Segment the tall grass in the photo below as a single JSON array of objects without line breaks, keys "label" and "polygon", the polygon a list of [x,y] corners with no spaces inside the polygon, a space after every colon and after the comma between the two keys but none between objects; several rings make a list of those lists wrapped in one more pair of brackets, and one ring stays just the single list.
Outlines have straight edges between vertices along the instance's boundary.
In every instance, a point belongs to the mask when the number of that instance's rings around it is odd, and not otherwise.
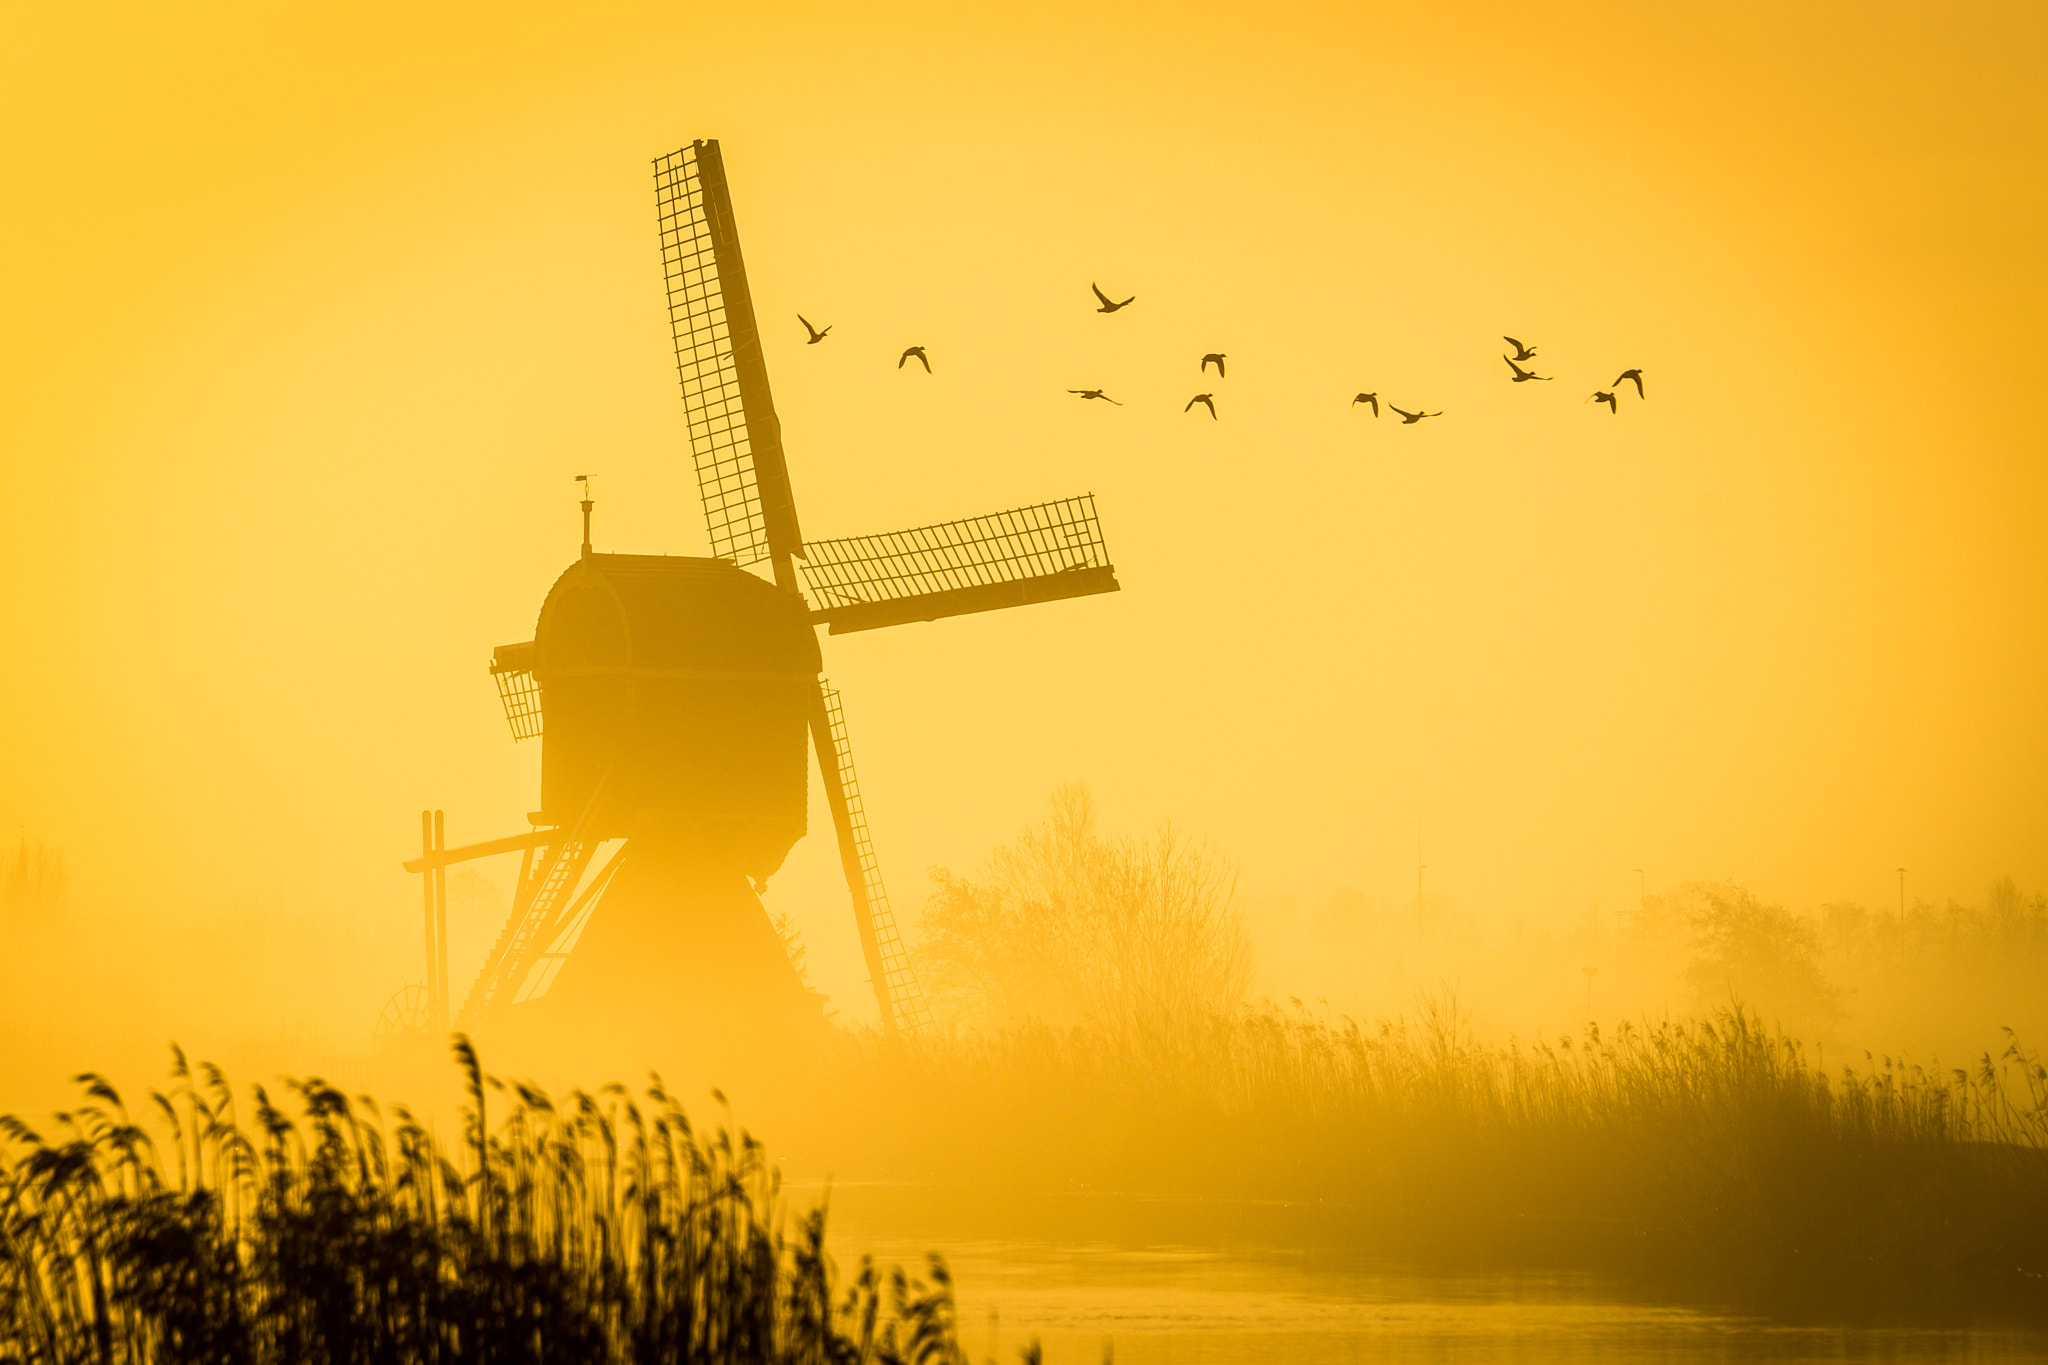
[{"label": "tall grass", "polygon": [[825,1211],[807,1211],[784,1238],[777,1182],[756,1141],[728,1125],[700,1132],[657,1080],[639,1097],[617,1086],[560,1099],[485,1076],[467,1040],[457,1041],[468,1098],[461,1144],[450,1153],[403,1107],[388,1122],[370,1099],[351,1099],[318,1079],[290,1083],[296,1117],[254,1088],[251,1127],[238,1118],[236,1097],[217,1069],[176,1062],[170,1091],[152,1095],[157,1132],[134,1120],[115,1089],[98,1075],[80,1076],[86,1099],[48,1140],[12,1117],[0,1129],[8,1145],[0,1185],[0,1362],[391,1362],[518,1360],[577,1362],[962,1362],[946,1266],[934,1256],[927,1280],[879,1273],[867,1260],[842,1292],[824,1250]]},{"label": "tall grass", "polygon": [[1477,1043],[1447,994],[1424,1000],[1414,1019],[1363,1024],[1267,1010],[1214,1021],[1198,1044],[1161,1048],[1154,1037],[1030,1028],[936,1044],[863,1080],[918,1122],[889,1139],[924,1165],[973,1186],[1003,1186],[1268,1206],[1277,1231],[1367,1251],[1469,1262],[1575,1264],[1649,1274],[1696,1292],[1770,1298],[1820,1309],[1999,1310],[2048,1317],[2048,1068],[2015,1041],[1966,1070],[1944,1070],[1881,1057],[1839,1067],[1735,1007],[1712,1018],[1525,1043]]}]

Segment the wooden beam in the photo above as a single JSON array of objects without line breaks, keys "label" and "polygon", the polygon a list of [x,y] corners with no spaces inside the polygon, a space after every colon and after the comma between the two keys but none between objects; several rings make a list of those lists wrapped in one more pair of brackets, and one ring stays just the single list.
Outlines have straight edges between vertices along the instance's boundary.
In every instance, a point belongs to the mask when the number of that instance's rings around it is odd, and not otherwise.
[{"label": "wooden beam", "polygon": [[437,860],[431,874],[435,901],[436,953],[435,962],[436,978],[433,993],[435,1011],[433,1027],[437,1033],[445,1035],[448,1029],[448,961],[446,855],[444,811],[436,809],[433,818],[433,850]]},{"label": "wooden beam", "polygon": [[[438,1029],[436,937],[435,928],[435,875],[429,870],[435,855],[433,811],[423,810],[421,814],[423,853],[416,870],[423,872],[424,940],[424,982],[427,999],[426,1008],[429,1029]],[[415,870],[412,864],[407,864],[408,870]]]},{"label": "wooden beam", "polygon": [[[405,861],[402,865],[405,871],[415,873],[499,854],[533,849],[554,843],[563,836],[558,829],[546,829],[449,849],[431,850],[418,859]],[[431,844],[430,832],[426,841]]]},{"label": "wooden beam", "polygon": [[833,635],[914,622],[919,622],[1121,590],[1112,567],[1103,566],[917,595],[876,602],[821,608],[810,613],[812,622],[827,624]]}]

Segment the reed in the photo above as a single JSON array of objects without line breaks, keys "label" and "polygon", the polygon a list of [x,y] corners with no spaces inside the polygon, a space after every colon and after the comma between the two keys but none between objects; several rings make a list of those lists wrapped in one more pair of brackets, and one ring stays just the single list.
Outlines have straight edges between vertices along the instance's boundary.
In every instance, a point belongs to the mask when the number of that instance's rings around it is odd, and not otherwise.
[{"label": "reed", "polygon": [[959,1362],[951,1281],[936,1255],[923,1278],[880,1273],[868,1259],[843,1288],[824,1249],[825,1209],[806,1210],[786,1237],[778,1183],[755,1140],[729,1123],[699,1131],[657,1078],[638,1096],[618,1086],[557,1098],[486,1076],[467,1039],[455,1044],[468,1094],[461,1145],[447,1152],[408,1110],[351,1098],[319,1079],[290,1082],[288,1107],[253,1087],[247,1122],[219,1069],[175,1060],[170,1089],[151,1095],[155,1124],[138,1123],[103,1076],[83,1074],[84,1097],[49,1140],[15,1117],[0,1122],[0,1362],[420,1362],[514,1360],[577,1362]]},{"label": "reed", "polygon": [[[1202,1036],[1025,1027],[878,1053],[859,1084],[915,1123],[874,1129],[902,1159],[970,1188],[1022,1188],[1188,1205],[1190,1218],[1234,1219],[1235,1234],[1318,1241],[1369,1254],[1460,1263],[1576,1265],[1655,1279],[1689,1297],[1733,1297],[1825,1313],[2048,1315],[2048,1066],[2016,1040],[1956,1071],[1876,1056],[1837,1066],[1736,1006],[1711,1017],[1528,1042],[1479,1043],[1450,994],[1426,997],[1412,1018],[1364,1024],[1266,1008],[1212,1019]],[[1270,1211],[1249,1222],[1230,1209]]]}]

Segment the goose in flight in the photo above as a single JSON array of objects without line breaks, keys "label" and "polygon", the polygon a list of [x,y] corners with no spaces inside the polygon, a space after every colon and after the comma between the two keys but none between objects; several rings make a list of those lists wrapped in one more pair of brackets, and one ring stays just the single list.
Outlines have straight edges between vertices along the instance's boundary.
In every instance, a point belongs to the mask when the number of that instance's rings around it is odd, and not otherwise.
[{"label": "goose in flight", "polygon": [[928,374],[932,372],[928,357],[922,345],[908,347],[899,358],[899,369],[903,368],[909,359],[915,357],[922,363]]},{"label": "goose in flight", "polygon": [[1091,288],[1101,304],[1096,311],[1103,313],[1112,313],[1129,305],[1135,301],[1135,295],[1120,302],[1113,301],[1100,289],[1098,285],[1091,282]]},{"label": "goose in flight", "polygon": [[1435,412],[1418,411],[1410,412],[1399,408],[1391,403],[1387,406],[1403,418],[1403,424],[1414,424],[1426,418],[1442,415],[1441,411]]},{"label": "goose in flight", "polygon": [[805,328],[808,334],[807,345],[815,345],[822,341],[832,329],[832,325],[828,325],[822,330],[815,327],[799,313],[799,320]]},{"label": "goose in flight", "polygon": [[1199,368],[1203,373],[1212,361],[1216,367],[1220,379],[1225,377],[1225,353],[1206,353],[1201,359]]},{"label": "goose in flight", "polygon": [[1085,400],[1101,400],[1110,402],[1115,405],[1122,405],[1119,401],[1108,397],[1104,390],[1096,389],[1068,390],[1069,393],[1079,395]]},{"label": "goose in flight", "polygon": [[1380,416],[1380,406],[1376,392],[1362,392],[1355,395],[1350,405],[1355,406],[1361,403],[1365,403],[1371,406],[1375,418]]},{"label": "goose in flight", "polygon": [[1207,407],[1213,421],[1217,417],[1212,393],[1200,393],[1191,398],[1184,408],[1184,413],[1191,410],[1198,403],[1202,404]]},{"label": "goose in flight", "polygon": [[1611,413],[1618,414],[1618,405],[1616,393],[1608,391],[1595,391],[1587,401],[1603,403],[1609,406]]},{"label": "goose in flight", "polygon": [[1633,382],[1638,391],[1639,399],[1643,397],[1642,372],[1639,368],[1631,368],[1621,373],[1614,382],[1614,386],[1617,390],[1623,381]]},{"label": "goose in flight", "polygon": [[1526,382],[1533,379],[1547,382],[1553,377],[1539,376],[1524,370],[1511,359],[1503,355],[1503,359],[1514,373],[1511,382],[1518,383]]},{"label": "goose in flight", "polygon": [[1526,345],[1514,337],[1504,335],[1503,339],[1516,349],[1516,355],[1512,358],[1516,362],[1525,362],[1533,358],[1537,353],[1535,348]]}]

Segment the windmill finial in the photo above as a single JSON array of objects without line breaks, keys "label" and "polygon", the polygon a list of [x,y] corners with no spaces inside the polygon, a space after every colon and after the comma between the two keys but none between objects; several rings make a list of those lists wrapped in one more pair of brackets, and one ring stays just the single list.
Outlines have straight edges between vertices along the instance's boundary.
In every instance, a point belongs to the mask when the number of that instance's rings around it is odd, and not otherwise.
[{"label": "windmill finial", "polygon": [[591,538],[591,514],[594,504],[589,495],[589,476],[585,474],[575,475],[575,480],[583,485],[582,491],[584,495],[580,503],[583,531],[581,553],[584,558],[589,558],[593,552]]}]

